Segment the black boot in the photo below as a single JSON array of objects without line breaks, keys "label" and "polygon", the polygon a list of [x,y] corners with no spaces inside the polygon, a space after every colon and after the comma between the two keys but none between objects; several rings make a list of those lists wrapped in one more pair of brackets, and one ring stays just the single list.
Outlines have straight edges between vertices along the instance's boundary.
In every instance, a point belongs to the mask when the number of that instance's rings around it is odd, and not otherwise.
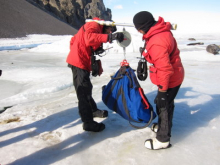
[{"label": "black boot", "polygon": [[97,109],[97,110],[93,112],[93,117],[106,118],[108,115],[108,111],[106,110],[101,110]]},{"label": "black boot", "polygon": [[84,122],[83,125],[83,129],[86,131],[99,132],[105,129],[105,125],[102,123],[98,123],[94,121],[89,121],[91,122]]}]

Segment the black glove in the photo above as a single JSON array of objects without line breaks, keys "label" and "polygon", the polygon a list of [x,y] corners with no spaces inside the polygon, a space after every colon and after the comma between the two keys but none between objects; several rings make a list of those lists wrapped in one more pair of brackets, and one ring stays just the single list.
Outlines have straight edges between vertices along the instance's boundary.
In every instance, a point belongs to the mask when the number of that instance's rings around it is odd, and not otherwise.
[{"label": "black glove", "polygon": [[113,40],[118,40],[116,41],[122,42],[124,39],[124,34],[122,32],[118,32],[113,34],[111,32],[108,36],[108,39],[111,44]]},{"label": "black glove", "polygon": [[168,101],[167,92],[162,92],[158,91],[158,93],[154,101],[154,102],[159,109],[163,108],[167,108],[168,106]]},{"label": "black glove", "polygon": [[[116,26],[112,26],[112,28],[111,32],[113,33],[117,31],[117,27]],[[115,22],[113,20],[110,21]]]},{"label": "black glove", "polygon": [[112,28],[111,32],[113,33],[117,31],[117,27],[116,26],[112,26]]},{"label": "black glove", "polygon": [[106,51],[101,47],[100,47],[94,51],[96,55],[98,55],[104,53]]}]

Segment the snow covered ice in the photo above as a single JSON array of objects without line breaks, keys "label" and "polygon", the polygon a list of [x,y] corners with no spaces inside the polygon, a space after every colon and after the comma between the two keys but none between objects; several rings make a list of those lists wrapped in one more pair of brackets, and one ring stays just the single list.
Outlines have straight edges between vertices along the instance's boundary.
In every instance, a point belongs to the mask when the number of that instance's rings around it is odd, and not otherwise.
[{"label": "snow covered ice", "polygon": [[[69,43],[71,36],[30,35],[25,38],[11,39],[0,39],[0,68],[3,72],[0,78],[0,109],[4,109],[4,107],[10,107],[0,114],[0,164],[23,165],[44,165],[48,164],[61,165],[90,165],[94,164],[101,165],[142,165],[147,164],[158,165],[156,164],[183,165],[189,164],[198,165],[217,165],[220,161],[220,144],[219,140],[220,134],[220,87],[219,89],[220,75],[219,69],[220,63],[220,55],[213,55],[205,51],[207,45],[212,44],[220,45],[219,34],[199,34],[193,37],[199,42],[204,42],[204,45],[187,46],[190,36],[174,33],[181,53],[182,62],[185,68],[185,78],[179,93],[175,101],[176,105],[173,123],[172,136],[171,140],[172,146],[170,149],[154,151],[149,150],[144,147],[144,141],[149,138],[156,136],[149,128],[135,130],[128,122],[108,109],[101,100],[101,87],[110,81],[110,76],[116,72],[120,67],[120,63],[124,58],[123,49],[115,43],[111,44],[104,44],[106,48],[113,46],[105,56],[101,58],[104,71],[100,77],[90,77],[93,84],[93,96],[97,104],[100,109],[107,109],[109,112],[109,117],[105,119],[94,118],[97,122],[102,122],[106,125],[106,129],[102,132],[98,133],[86,132],[82,130],[82,123],[78,114],[77,100],[75,92],[72,85],[72,74],[65,61],[69,50]],[[126,58],[132,68],[136,69],[138,61],[136,57],[140,57],[139,47],[145,45],[141,40],[141,35],[136,33],[131,30],[132,39],[132,43],[126,50]],[[151,83],[149,77],[145,82],[139,81],[147,97],[154,107],[153,101],[156,94],[157,87]]]}]

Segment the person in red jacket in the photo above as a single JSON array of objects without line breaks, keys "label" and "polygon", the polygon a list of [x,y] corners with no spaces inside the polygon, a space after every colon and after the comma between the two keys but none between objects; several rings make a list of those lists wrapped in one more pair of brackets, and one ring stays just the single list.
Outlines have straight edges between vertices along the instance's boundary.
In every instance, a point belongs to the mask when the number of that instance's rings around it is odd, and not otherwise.
[{"label": "person in red jacket", "polygon": [[184,69],[180,57],[180,52],[177,46],[176,41],[171,32],[171,25],[169,22],[165,22],[163,18],[159,17],[158,21],[156,21],[151,13],[146,11],[142,11],[133,16],[133,22],[136,28],[139,32],[143,34],[143,40],[145,40],[145,46],[144,50],[142,54],[148,62],[152,64],[149,69],[150,73],[150,78],[153,84],[158,85],[158,90],[157,95],[154,101],[156,105],[156,109],[158,116],[158,123],[153,123],[151,127],[152,131],[156,132],[156,137],[145,141],[145,147],[149,149],[158,149],[167,148],[171,146],[170,142],[171,134],[172,123],[174,110],[174,100],[183,81],[184,77]]},{"label": "person in red jacket", "polygon": [[[83,130],[88,131],[99,132],[105,129],[105,125],[102,123],[98,123],[93,120],[93,117],[99,117],[103,118],[108,116],[108,111],[98,109],[96,104],[92,96],[92,90],[93,86],[90,80],[90,72],[95,73],[101,75],[103,70],[102,69],[100,61],[98,62],[94,60],[92,64],[92,54],[98,54],[104,51],[101,44],[108,42],[112,43],[112,40],[117,40],[121,43],[124,39],[124,34],[119,32],[113,34],[112,31],[117,27],[105,26],[101,25],[94,21],[90,22],[86,22],[79,30],[76,35],[71,38],[70,45],[70,51],[67,57],[66,61],[68,65],[72,70],[73,76],[73,85],[74,85],[78,100],[78,104],[79,114],[83,123]],[[97,17],[92,19],[95,20],[101,20]],[[93,65],[97,66],[92,68]]]}]

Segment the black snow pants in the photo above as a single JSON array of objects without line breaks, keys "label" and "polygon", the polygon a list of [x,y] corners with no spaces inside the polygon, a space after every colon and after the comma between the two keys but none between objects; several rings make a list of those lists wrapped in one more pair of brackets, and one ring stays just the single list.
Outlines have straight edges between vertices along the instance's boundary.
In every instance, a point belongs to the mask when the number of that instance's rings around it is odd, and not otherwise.
[{"label": "black snow pants", "polygon": [[174,104],[174,100],[178,92],[181,85],[178,86],[173,88],[169,88],[167,91],[168,96],[168,100],[169,104],[168,107],[160,109],[156,106],[156,110],[158,115],[158,129],[156,137],[158,141],[165,142],[170,141],[171,134],[172,124],[174,109],[175,105]]},{"label": "black snow pants", "polygon": [[74,85],[78,100],[78,104],[79,114],[81,118],[82,122],[86,122],[93,121],[93,112],[97,110],[97,106],[93,98],[92,97],[92,89],[93,87],[90,80],[90,72],[87,71],[77,67],[70,65],[68,66],[72,69],[73,77],[73,85]]}]

